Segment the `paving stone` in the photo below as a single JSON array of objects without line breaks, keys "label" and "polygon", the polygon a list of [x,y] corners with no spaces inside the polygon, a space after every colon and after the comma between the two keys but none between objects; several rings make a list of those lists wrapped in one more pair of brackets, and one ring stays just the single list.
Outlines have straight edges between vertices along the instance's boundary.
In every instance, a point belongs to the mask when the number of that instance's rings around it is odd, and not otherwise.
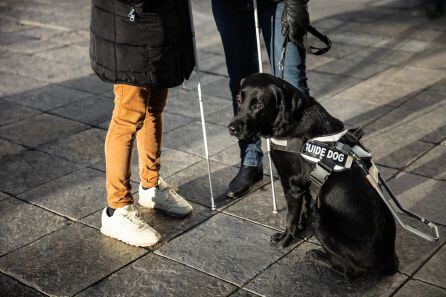
[{"label": "paving stone", "polygon": [[99,79],[96,75],[91,75],[87,76],[65,81],[61,85],[65,86],[82,91],[88,92],[96,94],[101,94],[105,92],[109,92],[109,93],[113,94],[113,84],[104,82]]},{"label": "paving stone", "polygon": [[271,186],[270,184],[263,186],[263,187],[225,209],[224,212],[273,228],[280,230],[285,230],[287,209],[283,191],[280,181],[276,179],[274,186],[275,186],[276,200],[278,213],[273,213],[273,206],[272,201]]},{"label": "paving stone", "polygon": [[[446,231],[445,227],[439,226],[440,240],[437,242],[430,242],[423,239],[404,229],[395,221],[397,227],[396,244],[396,251],[399,261],[399,271],[404,274],[411,275],[431,257],[445,241],[444,235]],[[402,214],[399,210],[400,216],[404,223],[416,228],[428,234],[432,234],[432,231],[423,224]],[[398,199],[405,208],[407,205],[406,200],[399,195],[397,195]],[[417,210],[413,210],[417,213],[431,220],[432,218],[426,213]],[[394,190],[391,182],[390,184],[391,189]]]},{"label": "paving stone", "polygon": [[305,242],[292,251],[292,252],[267,269],[245,287],[261,295],[270,296],[310,296],[390,296],[407,277],[398,273],[392,276],[384,278],[372,277],[372,276],[360,278],[353,281],[348,281],[344,277],[337,274],[325,266],[321,266],[310,261],[306,256],[306,251],[320,247],[314,244]]},{"label": "paving stone", "polygon": [[31,91],[18,94],[5,98],[6,100],[23,105],[39,110],[45,111],[57,108],[64,105],[71,103],[91,95],[90,93],[83,92],[63,87],[56,84],[54,84],[41,88],[37,88]]},{"label": "paving stone", "polygon": [[2,273],[0,273],[0,291],[2,295],[2,296],[15,297],[42,297],[47,296],[33,289]]},{"label": "paving stone", "polygon": [[417,53],[405,52],[407,51],[396,50],[385,48],[376,48],[370,47],[368,48],[364,48],[348,56],[350,58],[353,60],[360,60],[396,66],[397,65],[406,64],[411,61],[411,60]]},{"label": "paving stone", "polygon": [[438,145],[437,146],[417,160],[411,165],[406,169],[406,171],[417,174],[438,179],[446,180],[446,146]]},{"label": "paving stone", "polygon": [[106,206],[105,173],[90,169],[82,169],[49,182],[19,195],[18,197],[31,203],[42,207],[56,213],[60,214],[73,220],[78,220]]},{"label": "paving stone", "polygon": [[[107,279],[76,296],[133,296],[140,296],[142,290],[145,295],[156,296],[226,296],[236,289],[235,286],[211,276],[203,273],[181,264],[156,255],[150,254],[140,259],[109,277]],[[123,281],[126,285],[122,286]]]},{"label": "paving stone", "polygon": [[333,116],[341,120],[346,124],[350,126],[357,126],[361,127],[373,121],[377,118],[387,113],[392,110],[391,106],[371,104],[373,103],[362,102],[359,100],[346,99],[339,95],[336,96],[323,98],[320,102],[327,111]]},{"label": "paving stone", "polygon": [[0,201],[0,219],[2,227],[0,233],[2,240],[0,243],[0,254],[3,255],[19,248],[41,237],[65,226],[68,224],[68,220],[53,214],[30,204],[24,203],[14,198],[11,198]]},{"label": "paving stone", "polygon": [[342,58],[348,56],[350,56],[357,52],[362,52],[367,48],[358,45],[348,44],[347,43],[335,42],[333,40],[331,49],[326,53],[326,56],[336,58]]},{"label": "paving stone", "polygon": [[43,114],[34,117],[26,119],[20,122],[16,123],[0,128],[0,136],[17,143],[31,147],[35,147],[44,144],[62,137],[64,137],[87,128],[85,125],[70,120],[62,119],[62,118],[47,114]]},{"label": "paving stone", "polygon": [[428,89],[442,94],[446,94],[446,79],[442,79],[442,80],[432,85],[432,86]]},{"label": "paving stone", "polygon": [[173,130],[183,126],[194,121],[191,118],[176,114],[174,114],[167,112],[163,112],[163,133],[167,133]]},{"label": "paving stone", "polygon": [[332,62],[324,64],[316,68],[315,67],[315,71],[333,74],[335,74],[353,77],[361,79],[365,79],[378,73],[384,70],[389,67],[388,65],[379,63],[372,63],[368,60],[358,61],[348,58],[344,59],[338,59]]},{"label": "paving stone", "polygon": [[173,240],[156,251],[156,253],[186,264],[199,270],[236,284],[243,284],[282,256],[284,252],[269,245],[269,238],[274,232],[273,230],[223,214],[218,214],[186,234]]},{"label": "paving stone", "polygon": [[431,86],[437,82],[446,77],[446,75],[443,70],[428,69],[424,69],[415,67],[410,67],[407,66],[403,67],[391,67],[375,76],[374,79],[378,81],[395,83],[405,85],[417,86],[423,88]]},{"label": "paving stone", "polygon": [[11,197],[11,196],[5,193],[1,192],[0,193],[0,201]]},{"label": "paving stone", "polygon": [[[413,58],[409,63],[410,66],[420,67],[421,68],[436,69],[441,70],[445,68],[441,65],[445,65],[446,61],[446,56],[444,50],[445,49],[437,48],[433,48],[422,52]],[[436,32],[442,32],[440,31],[433,31]]]},{"label": "paving stone", "polygon": [[0,70],[0,80],[3,82],[0,86],[0,97],[3,98],[12,95],[19,94],[35,89],[40,88],[48,84],[44,82],[38,81],[34,79],[21,76],[9,73],[1,72]]},{"label": "paving stone", "polygon": [[[206,161],[202,161],[170,177],[168,181],[178,186],[179,193],[189,200],[200,204],[204,206],[211,206],[207,168]],[[234,167],[226,166],[216,162],[210,162],[214,198],[216,207],[223,208],[237,200],[229,199],[226,195],[228,183],[234,178],[238,171],[238,169]],[[262,182],[256,184],[256,188],[259,188],[268,182],[268,179],[264,178]]]},{"label": "paving stone", "polygon": [[202,87],[203,97],[204,102],[206,102],[206,98],[209,96],[215,96],[223,98],[223,99],[232,100],[232,96],[229,87],[229,78],[225,77],[218,77],[214,79],[209,81],[204,80],[203,83]]},{"label": "paving stone", "polygon": [[[199,56],[198,54],[200,65],[201,72],[202,71],[204,71],[216,74],[225,75],[226,77],[227,73],[227,69],[224,55],[208,52],[206,52],[200,51]],[[202,74],[205,75],[207,74]]]},{"label": "paving stone", "polygon": [[331,96],[357,83],[359,80],[355,78],[347,77],[336,75],[315,72],[313,71],[307,71],[308,85],[310,89],[310,94],[317,99],[319,99],[325,96]]},{"label": "paving stone", "polygon": [[229,295],[232,297],[253,297],[262,296],[255,293],[250,291],[243,289],[241,289],[239,290],[233,294]]},{"label": "paving stone", "polygon": [[[168,99],[166,111],[173,113],[179,114],[184,116],[196,119],[200,119],[200,111],[198,101],[197,93],[195,92],[183,90],[179,90],[179,91]],[[213,112],[219,111],[225,108],[230,104],[227,100],[223,100],[219,98],[211,96],[206,96],[203,99],[203,103],[205,114],[206,115]]]},{"label": "paving stone", "polygon": [[16,122],[17,122],[24,119],[31,118],[39,114],[40,113],[36,111],[28,108],[22,107],[21,106],[4,100],[0,100],[0,106],[1,104],[2,108],[0,111],[0,126],[2,126]]},{"label": "paving stone", "polygon": [[306,64],[307,70],[313,70],[323,65],[329,64],[330,63],[334,61],[335,59],[334,57],[330,57],[323,55],[322,56],[308,55],[306,58]]},{"label": "paving stone", "polygon": [[371,47],[376,47],[387,42],[391,41],[391,39],[387,37],[375,34],[363,33],[359,32],[347,31],[338,33],[334,33],[330,35],[330,39],[335,42],[351,44],[366,47],[373,46]]},{"label": "paving stone", "polygon": [[51,113],[77,121],[92,125],[96,125],[105,121],[106,120],[111,118],[113,110],[114,104],[111,100],[103,98],[99,96],[95,96],[79,100],[73,103],[51,111]]},{"label": "paving stone", "polygon": [[206,122],[208,122],[226,127],[228,126],[234,115],[233,109],[232,106],[219,111],[212,113],[207,116],[206,117]]},{"label": "paving stone", "polygon": [[65,138],[60,138],[56,141],[40,147],[39,149],[52,155],[67,159],[71,161],[82,165],[89,166],[102,170],[105,169],[104,147],[106,132],[100,129],[96,129],[92,128],[72,135]]},{"label": "paving stone", "polygon": [[[202,131],[201,122],[197,121],[186,125],[171,132],[166,134],[163,139],[163,145],[167,148],[173,149],[190,153],[197,155],[204,156],[204,148]],[[211,124],[207,124],[206,127],[208,140],[209,154],[213,155],[234,144],[237,139],[229,135],[227,128]]]},{"label": "paving stone", "polygon": [[98,231],[80,224],[75,224],[59,230],[13,253],[8,254],[0,259],[0,270],[10,275],[24,283],[37,289],[49,295],[72,295],[84,289],[125,265],[147,253],[146,249],[132,247],[121,242],[101,235]]},{"label": "paving stone", "polygon": [[342,92],[337,95],[347,99],[359,100],[362,102],[366,102],[379,105],[387,105],[397,107],[421,91],[422,87],[387,83],[374,80],[376,79],[370,79],[358,83]]},{"label": "paving stone", "polygon": [[446,225],[446,219],[444,215],[444,210],[446,206],[446,201],[442,198],[446,190],[446,182],[427,178],[407,173],[401,173],[389,182],[389,186],[404,206],[409,209],[432,221]]},{"label": "paving stone", "polygon": [[8,141],[3,139],[0,139],[0,159],[4,157],[9,156],[16,155],[26,150],[26,148],[22,146]]},{"label": "paving stone", "polygon": [[[415,275],[414,277],[430,283],[443,288],[446,288],[446,268],[444,264],[446,260],[446,248],[444,245]],[[446,293],[446,291],[442,292]]]},{"label": "paving stone", "polygon": [[446,290],[425,283],[417,280],[409,280],[408,284],[407,282],[401,289],[400,288],[394,296],[397,297],[441,297],[446,295]]},{"label": "paving stone", "polygon": [[389,167],[401,169],[409,165],[420,156],[430,150],[435,145],[423,142],[401,139],[394,133],[387,133],[384,135],[367,135],[364,141],[365,146],[371,150],[376,163]]},{"label": "paving stone", "polygon": [[77,169],[78,167],[72,163],[64,161],[60,159],[54,158],[42,153],[34,151],[26,151],[20,154],[4,158],[0,160],[0,168],[3,168],[0,172],[0,190],[13,194],[17,194],[33,188],[48,181],[67,174]]},{"label": "paving stone", "polygon": [[88,48],[86,48],[74,45],[70,45],[72,46],[60,47],[56,48],[49,51],[40,52],[35,55],[44,59],[67,63],[72,64],[77,66],[80,65],[90,65],[90,60]]}]

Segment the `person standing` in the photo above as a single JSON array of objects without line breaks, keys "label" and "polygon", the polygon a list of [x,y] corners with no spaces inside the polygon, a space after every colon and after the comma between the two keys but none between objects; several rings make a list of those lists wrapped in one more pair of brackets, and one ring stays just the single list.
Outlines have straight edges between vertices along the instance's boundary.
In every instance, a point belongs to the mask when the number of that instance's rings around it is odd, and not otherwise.
[{"label": "person standing", "polygon": [[90,57],[92,68],[100,79],[114,84],[114,108],[105,143],[107,207],[103,210],[101,232],[106,235],[135,246],[150,246],[158,242],[161,238],[160,234],[141,219],[134,205],[130,181],[130,169],[133,145],[136,138],[140,166],[139,205],[150,208],[157,208],[173,216],[180,217],[192,213],[192,206],[165,181],[159,176],[162,133],[162,114],[168,95],[168,88],[177,86],[190,76],[195,64],[189,15],[188,2],[183,0],[143,1],[145,0],[92,0],[90,39]]},{"label": "person standing", "polygon": [[[284,74],[284,79],[289,82],[305,94],[309,95],[307,81],[305,60],[306,56],[303,40],[309,21],[307,5],[308,0],[258,0],[258,10],[259,24],[267,50],[273,74],[277,77],[280,73],[279,64],[285,36],[290,41],[287,45],[286,52]],[[227,68],[230,81],[229,85],[232,96],[234,114],[238,113],[236,97],[239,91],[240,82],[244,77],[259,71],[255,27],[253,12],[253,0],[212,0],[212,9],[217,28],[220,34],[224,50]],[[247,195],[251,191],[253,186],[263,178],[263,167],[262,163],[263,155],[260,138],[255,136],[248,140],[239,140],[241,166],[238,173],[228,186],[227,195],[233,199]]]}]

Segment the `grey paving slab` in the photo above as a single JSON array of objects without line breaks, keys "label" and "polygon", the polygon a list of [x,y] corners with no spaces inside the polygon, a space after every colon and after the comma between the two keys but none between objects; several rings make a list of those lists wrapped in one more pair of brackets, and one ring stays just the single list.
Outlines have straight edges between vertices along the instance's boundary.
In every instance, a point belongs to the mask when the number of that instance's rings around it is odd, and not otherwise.
[{"label": "grey paving slab", "polygon": [[361,100],[356,100],[343,98],[342,96],[338,95],[339,96],[327,97],[319,101],[327,111],[332,115],[337,118],[341,120],[346,124],[352,126],[359,126],[361,127],[373,121],[387,113],[392,110],[392,107],[384,105],[379,105],[365,102],[361,102]]},{"label": "grey paving slab", "polygon": [[26,151],[20,154],[0,159],[0,168],[3,168],[0,172],[0,190],[12,194],[17,194],[26,191],[51,180],[67,174],[74,171],[79,168],[75,164],[34,151]]},{"label": "grey paving slab", "polygon": [[102,235],[96,229],[80,224],[74,224],[57,231],[13,253],[8,254],[0,259],[0,270],[12,276],[20,281],[49,295],[73,295],[141,256],[147,253],[145,249],[133,247]]},{"label": "grey paving slab", "polygon": [[401,173],[391,180],[389,184],[395,194],[406,208],[410,209],[416,212],[432,221],[446,225],[446,218],[444,215],[444,209],[446,201],[443,199],[446,188],[446,182],[432,179],[408,173]]},{"label": "grey paving slab", "polygon": [[264,227],[230,216],[223,214],[219,214],[184,235],[173,240],[156,251],[156,253],[186,264],[187,265],[236,284],[243,284],[282,256],[284,251],[273,248],[269,245],[269,237],[275,232],[268,228]]},{"label": "grey paving slab", "polygon": [[39,110],[45,111],[57,108],[64,105],[71,103],[86,97],[91,96],[91,93],[83,92],[76,90],[63,87],[57,84],[52,84],[46,87],[38,88],[34,89],[28,92],[21,93],[5,98],[6,100],[23,105]]},{"label": "grey paving slab", "polygon": [[0,139],[0,159],[4,157],[9,156],[16,155],[22,152],[27,149],[25,147],[11,142],[4,139]]},{"label": "grey paving slab", "polygon": [[90,214],[106,206],[105,173],[91,169],[82,169],[80,170],[51,181],[24,193],[20,194],[18,197],[31,203],[45,208],[69,218],[73,220],[77,220]]},{"label": "grey paving slab", "polygon": [[47,295],[45,295],[29,287],[10,277],[2,273],[0,273],[0,291],[2,295],[2,296],[15,297],[43,297]]},{"label": "grey paving slab", "polygon": [[[375,79],[384,81],[389,82],[407,85],[413,85],[421,87],[429,87],[445,78],[446,76],[444,71],[432,69],[426,69],[415,67],[409,67],[391,67],[377,75]],[[410,73],[410,75],[406,74]]]},{"label": "grey paving slab", "polygon": [[17,122],[24,119],[31,118],[39,114],[39,112],[31,109],[30,108],[22,107],[21,106],[4,100],[0,100],[0,105],[1,103],[2,108],[0,111],[0,126],[2,126],[16,122]]},{"label": "grey paving slab", "polygon": [[241,289],[230,295],[232,297],[253,297],[262,296],[255,293],[244,289]]},{"label": "grey paving slab", "polygon": [[[198,96],[196,92],[184,90],[180,90],[168,98],[167,104],[166,111],[173,113],[179,114],[184,116],[196,119],[200,119],[200,111],[198,101]],[[205,115],[210,113],[219,111],[228,107],[231,103],[226,100],[217,97],[211,96],[206,96],[203,103],[204,107]]]},{"label": "grey paving slab", "polygon": [[429,91],[430,90],[443,94],[446,94],[446,79],[443,79],[429,87]]},{"label": "grey paving slab", "polygon": [[194,121],[191,118],[176,114],[172,114],[168,112],[164,112],[163,115],[163,133],[167,133],[173,130],[183,126]]},{"label": "grey paving slab", "polygon": [[229,106],[222,110],[215,112],[212,113],[206,116],[206,121],[215,124],[227,127],[229,124],[234,115],[232,105],[230,102],[231,106],[229,108]]},{"label": "grey paving slab", "polygon": [[59,138],[55,141],[46,145],[39,147],[39,150],[41,150],[52,155],[67,159],[71,161],[82,165],[91,166],[98,169],[105,169],[104,147],[106,132],[100,129],[92,128],[63,138]]},{"label": "grey paving slab", "polygon": [[406,171],[417,174],[438,179],[446,180],[446,146],[442,145],[437,145],[437,146],[414,162],[414,163],[407,168]]},{"label": "grey paving slab", "polygon": [[[153,254],[150,254],[142,258],[107,278],[107,279],[76,296],[141,296],[141,291],[145,295],[154,296],[226,296],[237,288],[233,285],[181,264]],[[122,283],[126,284],[124,287]]]},{"label": "grey paving slab", "polygon": [[411,61],[411,60],[417,53],[413,53],[399,50],[395,50],[383,48],[376,48],[370,47],[368,48],[362,48],[361,50],[357,51],[350,55],[348,57],[354,60],[360,60],[369,61],[374,63],[378,63],[396,66],[396,65],[405,64]]},{"label": "grey paving slab", "polygon": [[65,81],[60,84],[65,86],[82,91],[84,91],[96,94],[100,94],[106,92],[113,93],[113,84],[104,82],[99,79],[96,75],[91,75],[82,77]]},{"label": "grey paving slab", "polygon": [[3,82],[0,86],[0,97],[2,98],[13,95],[22,93],[48,85],[48,83],[39,81],[34,79],[21,76],[9,73],[1,72],[0,70],[0,80]]},{"label": "grey paving slab", "polygon": [[342,76],[323,73],[316,72],[312,71],[307,72],[308,81],[308,85],[310,89],[310,94],[317,99],[319,99],[325,96],[331,96],[353,85],[359,81],[359,80],[355,78]]},{"label": "grey paving slab", "polygon": [[[444,235],[446,231],[445,227],[439,226],[440,240],[434,243],[425,240],[403,229],[397,224],[396,251],[399,261],[399,271],[404,274],[411,275],[431,257],[445,241]],[[405,223],[417,228],[431,235],[431,231],[420,223],[401,214],[399,215]],[[431,219],[429,216],[420,212],[416,212],[421,215]],[[404,199],[398,199],[405,206]]]},{"label": "grey paving slab", "polygon": [[338,42],[332,42],[332,46],[330,50],[326,54],[325,56],[336,58],[340,58],[353,55],[354,53],[363,51],[367,48],[361,46]]},{"label": "grey paving slab", "polygon": [[113,110],[114,104],[111,100],[104,98],[100,96],[95,96],[79,100],[73,103],[69,104],[57,109],[51,111],[51,113],[67,118],[84,123],[92,125],[96,125],[105,121],[111,118]]},{"label": "grey paving slab", "polygon": [[11,196],[5,193],[1,192],[0,193],[0,201],[11,197]]},{"label": "grey paving slab", "polygon": [[275,183],[276,202],[277,204],[278,213],[273,213],[272,197],[270,184],[266,185],[234,204],[224,210],[224,212],[261,224],[280,230],[285,230],[286,224],[286,217],[287,209],[282,187],[278,179]]},{"label": "grey paving slab", "polygon": [[442,297],[446,295],[446,290],[441,288],[436,287],[417,280],[409,280],[403,287],[396,292],[395,297]]},{"label": "grey paving slab", "polygon": [[[163,238],[161,243],[163,244],[169,241],[173,238],[185,232],[196,225],[201,223],[212,214],[210,209],[204,207],[198,204],[191,202],[194,209],[191,215],[184,218],[178,218],[167,215],[161,211],[147,208],[140,206],[137,202],[139,198],[138,192],[134,196],[136,206],[143,220],[158,231],[162,236]],[[99,230],[101,226],[101,218],[102,210],[100,210],[80,220],[83,223],[93,227]]]},{"label": "grey paving slab", "polygon": [[38,239],[43,236],[61,228],[68,224],[68,220],[32,205],[18,200],[14,198],[11,198],[0,201],[0,219],[2,227],[0,233],[2,240],[0,243],[0,254],[3,255],[19,248]]},{"label": "grey paving slab", "polygon": [[62,137],[65,137],[79,131],[84,130],[89,127],[80,123],[55,116],[47,114],[42,114],[10,125],[6,126],[0,128],[0,136],[17,143],[31,147],[35,147],[44,144]]},{"label": "grey paving slab", "polygon": [[444,245],[415,275],[414,277],[446,289],[446,268],[444,264],[446,260],[446,248]]},{"label": "grey paving slab", "polygon": [[324,64],[316,68],[315,67],[315,71],[341,75],[353,77],[361,79],[365,79],[374,75],[388,68],[389,66],[385,64],[379,63],[372,63],[367,60],[359,61],[349,58],[344,59],[338,59],[332,62]]},{"label": "grey paving slab", "polygon": [[388,37],[383,36],[376,34],[372,34],[359,32],[349,31],[343,31],[345,32],[334,33],[330,35],[331,40],[335,41],[335,42],[351,44],[360,46],[365,47],[370,47],[368,46],[376,47],[392,40]]},{"label": "grey paving slab", "polygon": [[308,260],[306,256],[306,251],[320,247],[316,245],[306,242],[299,246],[286,256],[270,267],[247,285],[246,288],[262,295],[271,296],[390,296],[407,277],[398,273],[392,276],[384,278],[372,277],[365,277],[350,281],[326,268]]},{"label": "grey paving slab", "polygon": [[[163,145],[168,148],[186,152],[201,156],[204,156],[204,148],[201,122],[196,121],[168,133],[163,137]],[[209,154],[211,155],[215,154],[236,143],[236,138],[230,136],[227,128],[211,124],[207,124],[206,127],[208,140]]]},{"label": "grey paving slab", "polygon": [[[211,207],[209,185],[206,162],[202,161],[170,177],[169,181],[179,187],[179,193],[186,197],[187,199],[205,206]],[[223,208],[234,202],[236,200],[230,199],[226,196],[228,183],[234,178],[238,171],[237,168],[228,166],[215,162],[211,162],[211,167],[213,186],[213,190],[216,207]],[[259,188],[269,181],[266,178],[254,187]]]},{"label": "grey paving slab", "polygon": [[35,56],[50,60],[72,64],[77,66],[80,65],[86,65],[90,64],[89,52],[88,48],[82,47],[75,45],[69,45],[71,46],[60,47],[47,51],[37,53]]}]

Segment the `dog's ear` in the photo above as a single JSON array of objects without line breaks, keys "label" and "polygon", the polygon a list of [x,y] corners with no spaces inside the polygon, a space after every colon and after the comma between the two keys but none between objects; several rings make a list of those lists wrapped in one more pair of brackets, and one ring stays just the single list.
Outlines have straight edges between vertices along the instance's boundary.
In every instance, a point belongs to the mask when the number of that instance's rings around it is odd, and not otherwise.
[{"label": "dog's ear", "polygon": [[242,78],[240,82],[240,89],[241,89],[243,85],[246,78],[247,77],[243,78]]},{"label": "dog's ear", "polygon": [[283,83],[275,90],[276,96],[276,101],[278,112],[277,124],[285,124],[290,122],[294,116],[298,114],[307,104],[308,100],[307,96],[295,89],[287,83]]}]

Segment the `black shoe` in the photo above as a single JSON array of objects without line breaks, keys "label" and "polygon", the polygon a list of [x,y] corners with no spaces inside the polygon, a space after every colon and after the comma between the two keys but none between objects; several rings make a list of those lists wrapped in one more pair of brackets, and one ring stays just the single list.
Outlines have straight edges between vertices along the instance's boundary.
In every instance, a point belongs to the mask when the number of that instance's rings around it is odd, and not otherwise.
[{"label": "black shoe", "polygon": [[245,166],[243,164],[238,173],[234,179],[229,183],[228,187],[227,196],[233,198],[239,198],[244,196],[251,192],[252,186],[263,179],[263,165],[255,166]]}]

